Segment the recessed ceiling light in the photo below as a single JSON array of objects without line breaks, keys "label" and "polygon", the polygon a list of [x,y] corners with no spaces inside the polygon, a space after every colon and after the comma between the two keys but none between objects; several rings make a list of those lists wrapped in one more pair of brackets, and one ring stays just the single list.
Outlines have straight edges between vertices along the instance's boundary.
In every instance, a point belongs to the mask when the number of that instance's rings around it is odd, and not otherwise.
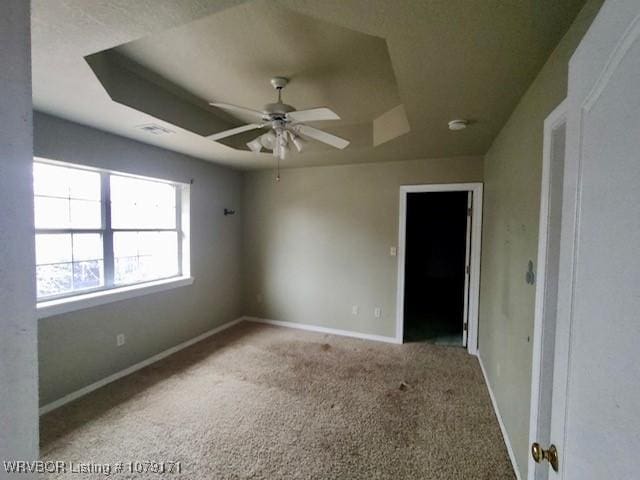
[{"label": "recessed ceiling light", "polygon": [[448,123],[448,128],[453,131],[457,131],[462,130],[466,128],[468,123],[466,120],[458,119],[454,120],[453,120]]}]

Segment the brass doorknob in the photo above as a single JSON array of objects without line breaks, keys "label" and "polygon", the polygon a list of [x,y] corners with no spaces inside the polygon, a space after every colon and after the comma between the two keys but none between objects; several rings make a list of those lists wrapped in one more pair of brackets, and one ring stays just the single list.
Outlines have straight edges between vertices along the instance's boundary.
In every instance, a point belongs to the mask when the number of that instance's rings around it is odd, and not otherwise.
[{"label": "brass doorknob", "polygon": [[550,464],[554,471],[558,472],[558,455],[556,447],[553,444],[546,450],[541,447],[539,443],[536,442],[532,444],[531,449],[532,457],[536,463],[540,463],[544,460],[547,460]]}]

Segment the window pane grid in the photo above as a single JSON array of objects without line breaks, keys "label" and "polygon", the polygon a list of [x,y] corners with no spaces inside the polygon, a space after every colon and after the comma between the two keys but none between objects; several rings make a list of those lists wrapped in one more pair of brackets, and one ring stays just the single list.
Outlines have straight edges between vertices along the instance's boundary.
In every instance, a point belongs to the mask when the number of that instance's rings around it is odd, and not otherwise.
[{"label": "window pane grid", "polygon": [[68,233],[36,233],[36,262],[38,297],[45,297],[56,296],[75,291],[98,288],[104,285],[104,262],[102,256],[102,233],[80,233],[70,232]]},{"label": "window pane grid", "polygon": [[34,178],[38,298],[45,299],[65,297],[88,291],[102,290],[181,275],[182,233],[180,227],[181,190],[176,184],[124,176],[104,171],[98,172],[36,162],[34,166]]},{"label": "window pane grid", "polygon": [[114,231],[113,246],[115,264],[114,273],[114,284],[127,284],[154,278],[166,278],[180,274],[178,264],[177,231],[130,231],[126,232]]},{"label": "window pane grid", "polygon": [[36,162],[34,165],[34,194],[37,196],[44,196],[67,199],[70,198],[74,199],[99,201],[101,197],[100,194],[100,173],[92,171],[58,165]]},{"label": "window pane grid", "polygon": [[95,201],[100,201],[93,198],[88,198],[69,195],[55,195],[39,194],[35,194],[33,195],[37,198],[56,199],[68,200],[72,200]]},{"label": "window pane grid", "polygon": [[110,179],[111,203],[111,220],[113,229],[177,229],[176,217],[176,187],[170,184],[120,176],[112,175]]},{"label": "window pane grid", "polygon": [[69,263],[90,262],[95,262],[97,261],[102,262],[104,258],[95,258],[91,259],[83,260],[76,262],[60,262],[42,263],[38,263],[36,266],[40,267],[56,265],[61,265]]},{"label": "window pane grid", "polygon": [[35,163],[33,172],[34,184],[35,226],[39,229],[47,229],[102,228],[101,205],[100,173],[92,171],[76,169],[55,165]]}]

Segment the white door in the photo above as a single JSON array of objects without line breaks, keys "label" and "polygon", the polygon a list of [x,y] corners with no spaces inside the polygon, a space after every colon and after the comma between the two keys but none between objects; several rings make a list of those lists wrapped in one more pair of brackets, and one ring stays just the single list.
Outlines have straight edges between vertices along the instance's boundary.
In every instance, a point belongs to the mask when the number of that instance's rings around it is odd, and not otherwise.
[{"label": "white door", "polygon": [[[531,397],[530,442],[546,446],[551,445],[551,419],[555,347],[556,319],[558,296],[558,274],[560,251],[564,171],[565,163],[566,137],[566,100],[545,119],[540,214],[538,259],[533,340],[533,353]],[[536,463],[531,456],[528,463],[528,480],[546,480],[548,476],[549,462]]]},{"label": "white door", "polygon": [[559,458],[559,473],[550,471],[549,479],[578,480],[620,480],[640,478],[640,97],[640,0],[607,0],[570,62],[568,90],[565,170],[558,286],[558,297],[550,441],[556,445]]}]

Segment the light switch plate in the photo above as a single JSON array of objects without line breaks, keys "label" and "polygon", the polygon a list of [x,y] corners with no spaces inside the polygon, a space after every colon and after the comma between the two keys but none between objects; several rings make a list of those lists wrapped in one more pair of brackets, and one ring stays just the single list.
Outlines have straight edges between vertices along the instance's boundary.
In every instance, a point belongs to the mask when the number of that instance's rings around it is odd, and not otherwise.
[{"label": "light switch plate", "polygon": [[393,246],[391,246],[390,249],[390,256],[395,257],[397,254],[397,247]]}]

